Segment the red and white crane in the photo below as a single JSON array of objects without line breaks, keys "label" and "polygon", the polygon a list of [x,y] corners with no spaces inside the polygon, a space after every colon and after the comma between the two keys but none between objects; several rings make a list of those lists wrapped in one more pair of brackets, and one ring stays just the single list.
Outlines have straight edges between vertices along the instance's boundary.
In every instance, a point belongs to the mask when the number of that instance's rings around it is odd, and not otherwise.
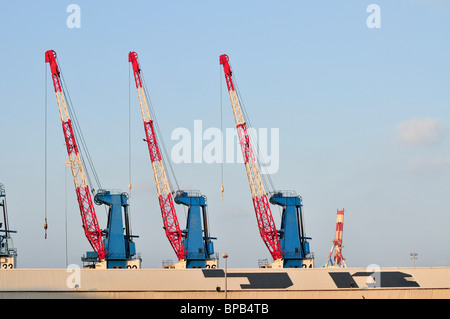
[{"label": "red and white crane", "polygon": [[282,260],[283,255],[279,240],[277,231],[269,203],[268,197],[263,184],[260,172],[250,140],[246,124],[233,81],[232,72],[229,63],[229,57],[224,54],[220,56],[220,63],[223,67],[232,108],[244,162],[249,184],[258,226],[260,234],[271,255],[275,262]]},{"label": "red and white crane", "polygon": [[148,103],[140,73],[141,69],[138,60],[137,52],[130,52],[128,59],[132,66],[138,95],[148,148],[155,180],[157,193],[163,221],[165,233],[179,260],[185,259],[186,254],[183,242],[182,231],[179,224],[174,204],[174,200],[168,182],[163,160],[157,140],[155,132],[154,124],[149,112]]},{"label": "red and white crane", "polygon": [[102,239],[102,231],[99,226],[90,191],[78,146],[67,107],[64,90],[60,76],[60,72],[57,61],[56,51],[50,50],[45,52],[45,62],[50,64],[51,74],[56,95],[57,102],[59,109],[65,141],[75,188],[82,221],[82,225],[86,236],[90,244],[97,254],[100,260],[104,260],[106,256],[104,245]]},{"label": "red and white crane", "polygon": [[328,256],[327,261],[324,267],[333,267],[348,268],[342,255],[343,229],[344,209],[340,210],[338,209],[337,211],[335,239],[333,241],[332,247]]}]

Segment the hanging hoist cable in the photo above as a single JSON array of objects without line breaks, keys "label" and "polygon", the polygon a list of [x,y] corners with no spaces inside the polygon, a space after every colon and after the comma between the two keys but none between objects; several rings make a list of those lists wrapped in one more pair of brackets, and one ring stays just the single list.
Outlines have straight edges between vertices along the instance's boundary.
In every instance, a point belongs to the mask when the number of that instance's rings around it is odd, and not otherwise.
[{"label": "hanging hoist cable", "polygon": [[129,119],[128,128],[128,145],[129,143],[128,150],[128,172],[129,176],[128,195],[129,193],[128,199],[129,203],[128,210],[128,215],[129,229],[130,233],[132,233],[131,224],[131,196],[132,182],[131,184],[132,173],[131,169],[132,165],[131,158],[132,158],[131,153],[131,67],[129,66],[129,90],[129,94],[128,103],[129,101],[128,110],[128,115]]},{"label": "hanging hoist cable", "polygon": [[45,152],[44,157],[44,210],[44,238],[47,239],[47,230],[48,226],[47,219],[47,69],[46,65],[44,65],[45,69],[45,93],[44,118],[44,152]]},{"label": "hanging hoist cable", "polygon": [[129,95],[128,100],[129,103],[128,108],[129,106],[128,111],[129,121],[128,126],[129,141],[128,139],[129,147],[129,159],[128,157],[129,165],[129,186],[128,184],[129,194],[131,198],[131,190],[132,186],[131,181],[131,67],[129,64],[129,84],[128,91]]},{"label": "hanging hoist cable", "polygon": [[221,200],[224,200],[224,195],[223,197],[224,189],[223,183],[224,177],[224,170],[223,141],[223,135],[224,137],[223,130],[223,106],[222,99],[223,101],[222,94],[222,71],[220,66],[219,64],[219,68],[220,88],[220,130],[222,135],[221,144],[222,155],[221,162]]}]

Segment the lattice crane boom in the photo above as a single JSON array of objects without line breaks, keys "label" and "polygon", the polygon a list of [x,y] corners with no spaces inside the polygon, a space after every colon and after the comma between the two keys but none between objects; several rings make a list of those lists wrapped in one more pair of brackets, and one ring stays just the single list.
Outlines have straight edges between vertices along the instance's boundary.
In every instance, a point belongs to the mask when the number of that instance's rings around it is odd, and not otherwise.
[{"label": "lattice crane boom", "polygon": [[183,260],[186,254],[183,243],[182,232],[178,220],[171,191],[169,185],[163,161],[155,132],[153,121],[150,115],[147,98],[144,89],[140,73],[141,71],[138,60],[138,56],[136,52],[129,52],[129,61],[132,65],[141,111],[151,162],[154,176],[159,203],[162,215],[165,233],[179,260]]},{"label": "lattice crane boom", "polygon": [[224,54],[220,56],[220,63],[223,67],[228,90],[238,135],[240,143],[249,184],[258,226],[260,234],[274,260],[280,260],[283,256],[282,250],[279,241],[277,230],[274,222],[267,195],[262,181],[261,176],[248,133],[245,121],[233,81],[231,68],[229,64],[229,57]]},{"label": "lattice crane boom", "polygon": [[104,245],[102,239],[102,231],[99,226],[92,199],[83,166],[80,152],[79,151],[64,95],[64,89],[60,77],[60,72],[56,58],[56,51],[50,50],[45,53],[45,62],[50,64],[50,68],[58,106],[62,124],[63,131],[73,179],[81,216],[82,220],[82,225],[86,236],[91,246],[97,252],[99,260],[104,260],[106,256]]}]

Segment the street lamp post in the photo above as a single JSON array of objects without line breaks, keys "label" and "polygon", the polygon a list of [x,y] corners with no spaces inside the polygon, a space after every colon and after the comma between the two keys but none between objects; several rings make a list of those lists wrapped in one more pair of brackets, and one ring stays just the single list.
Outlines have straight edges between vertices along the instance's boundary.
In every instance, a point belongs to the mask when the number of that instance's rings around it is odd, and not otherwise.
[{"label": "street lamp post", "polygon": [[227,262],[228,254],[224,253],[223,255],[222,253],[222,256],[225,260],[225,299],[227,299]]},{"label": "street lamp post", "polygon": [[414,260],[413,261],[413,266],[415,269],[415,260],[418,259],[418,253],[410,253],[410,259]]}]

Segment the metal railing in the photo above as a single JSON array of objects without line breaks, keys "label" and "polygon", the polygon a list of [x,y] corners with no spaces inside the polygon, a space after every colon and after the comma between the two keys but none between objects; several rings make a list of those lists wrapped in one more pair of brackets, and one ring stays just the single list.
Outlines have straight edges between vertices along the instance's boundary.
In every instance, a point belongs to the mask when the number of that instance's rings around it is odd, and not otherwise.
[{"label": "metal railing", "polygon": [[280,194],[281,193],[283,197],[299,197],[299,195],[293,190],[275,190],[271,192],[270,191],[269,196],[272,196],[276,194]]}]

